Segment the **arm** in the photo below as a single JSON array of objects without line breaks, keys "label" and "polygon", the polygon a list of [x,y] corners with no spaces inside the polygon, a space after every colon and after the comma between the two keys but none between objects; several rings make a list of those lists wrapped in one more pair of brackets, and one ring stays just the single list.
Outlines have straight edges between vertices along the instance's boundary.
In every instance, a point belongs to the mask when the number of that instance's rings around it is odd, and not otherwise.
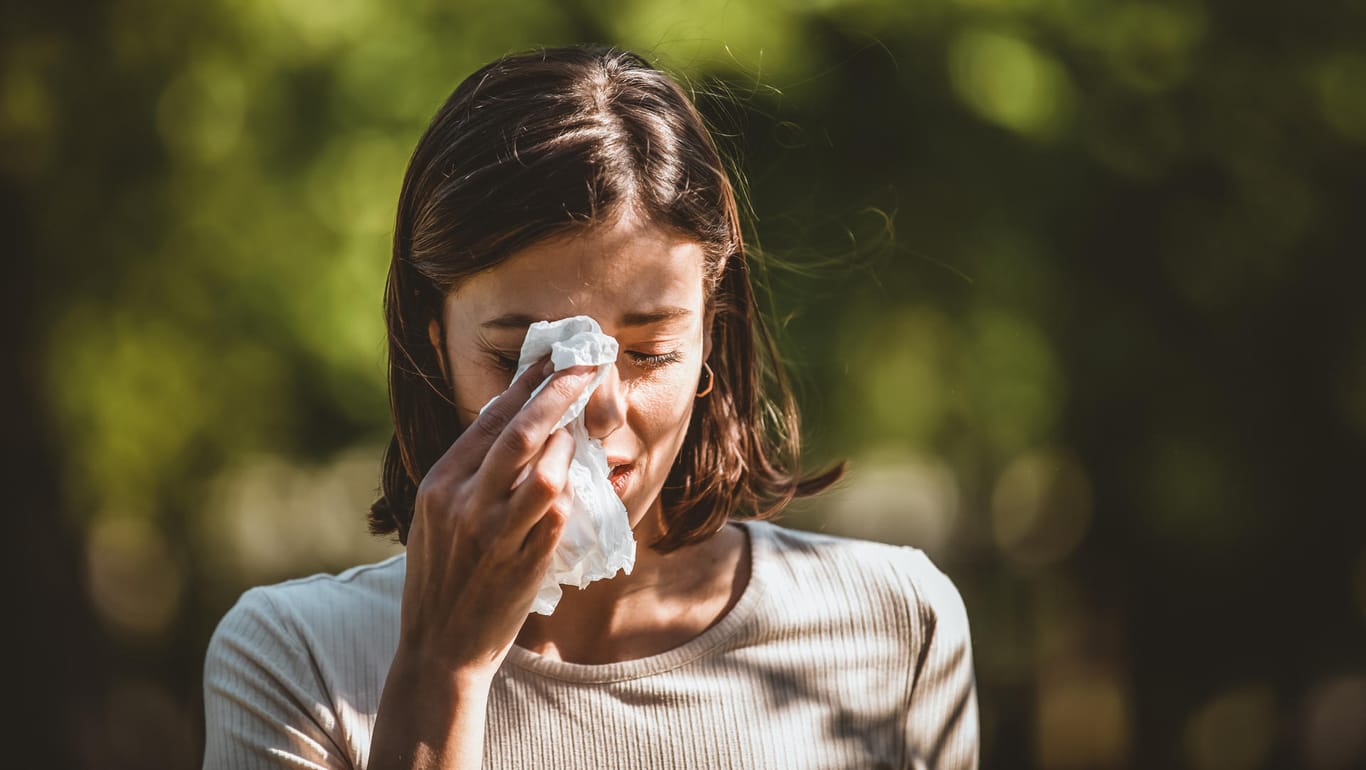
[{"label": "arm", "polygon": [[918,550],[913,558],[918,561],[912,578],[918,600],[923,643],[914,671],[910,707],[906,722],[907,767],[960,770],[975,769],[978,765],[978,716],[969,625],[964,603],[954,584]]},{"label": "arm", "polygon": [[418,656],[399,650],[387,678],[381,700],[370,757],[370,770],[386,770],[390,768],[419,768],[426,770],[440,768],[479,768],[481,763],[484,740],[484,720],[491,680],[478,672],[455,673],[447,677],[426,675],[429,667],[423,665]]},{"label": "arm", "polygon": [[338,724],[305,647],[263,589],[249,590],[221,621],[210,642],[204,673],[206,736],[204,770],[232,769],[237,770],[335,770],[351,767],[330,731]]},{"label": "arm", "polygon": [[592,369],[579,368],[557,373],[533,400],[530,394],[548,371],[533,366],[473,422],[430,469],[419,486],[407,540],[407,568],[403,589],[399,641],[385,684],[372,737],[369,770],[456,770],[481,766],[490,683],[523,625],[560,537],[570,501],[564,498],[574,446],[572,437],[554,424],[589,383]]}]

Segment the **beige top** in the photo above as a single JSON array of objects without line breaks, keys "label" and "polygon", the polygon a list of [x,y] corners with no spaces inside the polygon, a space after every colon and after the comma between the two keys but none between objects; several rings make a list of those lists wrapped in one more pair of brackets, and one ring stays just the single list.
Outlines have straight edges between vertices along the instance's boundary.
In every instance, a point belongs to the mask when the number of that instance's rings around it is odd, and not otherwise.
[{"label": "beige top", "polygon": [[[796,531],[761,522],[745,522],[752,554],[750,580],[732,611],[697,637],[660,655],[602,665],[583,665],[548,659],[515,645],[495,678],[489,698],[484,764],[485,768],[746,768],[973,768],[977,766],[978,719],[967,616],[957,589],[920,550]],[[365,768],[383,684],[397,644],[405,558],[401,555],[379,563],[248,590],[220,623],[210,644],[205,668],[206,768]]]}]

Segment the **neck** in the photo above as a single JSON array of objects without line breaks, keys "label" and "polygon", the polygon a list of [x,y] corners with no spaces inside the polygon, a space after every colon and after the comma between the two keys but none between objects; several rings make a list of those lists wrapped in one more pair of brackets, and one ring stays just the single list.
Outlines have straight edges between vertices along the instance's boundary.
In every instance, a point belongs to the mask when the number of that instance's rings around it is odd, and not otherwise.
[{"label": "neck", "polygon": [[582,590],[567,586],[552,616],[529,615],[516,641],[519,645],[545,656],[573,662],[596,664],[633,659],[666,651],[698,635],[726,613],[743,590],[748,573],[748,551],[745,534],[735,525],[729,525],[708,540],[661,555],[646,545],[659,535],[657,526],[636,526],[638,545],[636,561],[631,574],[594,582]]}]

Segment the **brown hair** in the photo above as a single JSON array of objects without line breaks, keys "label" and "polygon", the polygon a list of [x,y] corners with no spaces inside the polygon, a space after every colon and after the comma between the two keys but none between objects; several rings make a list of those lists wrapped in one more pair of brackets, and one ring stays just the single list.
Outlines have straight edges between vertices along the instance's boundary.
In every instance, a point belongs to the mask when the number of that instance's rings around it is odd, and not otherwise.
[{"label": "brown hair", "polygon": [[388,329],[390,402],[395,430],[383,461],[382,494],[369,513],[371,532],[406,538],[419,482],[460,433],[449,384],[427,330],[432,318],[441,323],[444,298],[463,277],[488,269],[531,243],[604,221],[627,208],[704,246],[706,302],[714,314],[712,323],[714,388],[694,410],[687,435],[661,493],[665,535],[650,546],[663,553],[708,538],[732,516],[771,517],[795,497],[816,493],[840,478],[842,464],[813,477],[801,476],[798,413],[770,334],[759,317],[748,271],[735,192],[704,121],[678,83],[635,54],[611,48],[577,47],[540,50],[501,58],[476,71],[455,89],[418,143],[407,170],[400,197],[384,307]]}]

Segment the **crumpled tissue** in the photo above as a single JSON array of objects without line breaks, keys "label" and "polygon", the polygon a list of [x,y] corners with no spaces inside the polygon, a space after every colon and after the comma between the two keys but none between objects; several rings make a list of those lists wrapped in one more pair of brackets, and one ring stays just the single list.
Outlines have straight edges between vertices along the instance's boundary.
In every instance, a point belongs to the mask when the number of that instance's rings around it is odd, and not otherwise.
[{"label": "crumpled tissue", "polygon": [[[617,360],[618,342],[602,332],[598,323],[589,316],[576,316],[551,322],[535,322],[529,328],[520,353],[514,381],[548,354],[556,371],[575,366],[597,366],[596,373],[584,391],[556,423],[555,430],[567,426],[576,446],[567,477],[572,503],[559,543],[530,610],[543,615],[552,614],[562,595],[561,583],[583,588],[594,581],[615,576],[620,569],[629,574],[634,566],[636,546],[625,507],[609,481],[610,468],[600,440],[588,437],[582,413],[592,395]],[[549,378],[536,388],[528,402],[547,385]]]}]

